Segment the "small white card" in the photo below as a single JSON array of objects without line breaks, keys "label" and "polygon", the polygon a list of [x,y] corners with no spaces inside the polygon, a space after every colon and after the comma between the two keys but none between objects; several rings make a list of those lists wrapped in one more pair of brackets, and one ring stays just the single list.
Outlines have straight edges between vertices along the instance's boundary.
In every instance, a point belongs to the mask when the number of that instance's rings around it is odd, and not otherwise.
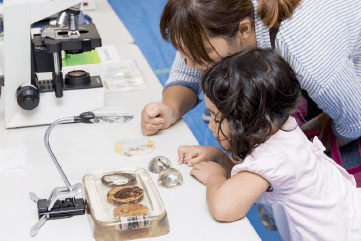
[{"label": "small white card", "polygon": [[122,62],[114,45],[105,45],[96,49],[97,51],[102,64],[107,64],[118,63]]},{"label": "small white card", "polygon": [[17,170],[25,170],[26,168],[26,155],[27,149],[25,145],[21,145],[10,149],[0,149],[0,172],[4,171]]}]

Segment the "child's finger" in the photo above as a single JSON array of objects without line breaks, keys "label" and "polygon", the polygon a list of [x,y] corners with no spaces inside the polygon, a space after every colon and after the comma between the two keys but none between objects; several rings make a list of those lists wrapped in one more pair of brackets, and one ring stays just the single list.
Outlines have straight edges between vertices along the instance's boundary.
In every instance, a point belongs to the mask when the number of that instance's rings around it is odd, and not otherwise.
[{"label": "child's finger", "polygon": [[194,165],[192,169],[193,170],[200,170],[201,166],[200,163],[198,163]]},{"label": "child's finger", "polygon": [[183,164],[184,160],[184,158],[187,152],[186,151],[186,147],[188,146],[183,145],[179,147],[178,150],[178,156],[179,158],[178,163],[179,165]]},{"label": "child's finger", "polygon": [[200,171],[194,168],[192,168],[190,172],[190,176],[191,175],[195,177],[197,176],[197,172]]},{"label": "child's finger", "polygon": [[194,168],[190,171],[190,175],[194,177],[203,184],[204,184],[200,179],[200,170]]},{"label": "child's finger", "polygon": [[192,167],[194,165],[199,163],[203,161],[201,157],[199,156],[196,157],[187,162],[188,164],[188,166]]},{"label": "child's finger", "polygon": [[184,161],[184,162],[188,164],[189,162],[189,161],[193,160],[193,159],[198,157],[198,153],[197,152],[193,152],[188,150],[187,154],[186,152],[183,159]]}]

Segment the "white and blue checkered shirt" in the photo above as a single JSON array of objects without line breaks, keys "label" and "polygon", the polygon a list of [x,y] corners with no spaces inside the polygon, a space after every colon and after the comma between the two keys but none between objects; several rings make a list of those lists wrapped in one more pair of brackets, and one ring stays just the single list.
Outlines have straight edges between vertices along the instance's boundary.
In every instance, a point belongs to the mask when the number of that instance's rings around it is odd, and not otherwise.
[{"label": "white and blue checkered shirt", "polygon": [[[292,17],[283,21],[276,38],[275,45],[276,49],[290,64],[298,75],[303,89],[307,91],[309,95],[317,105],[321,109],[333,119],[332,127],[335,135],[345,140],[354,140],[361,136],[361,0],[303,0],[301,4],[297,7]],[[198,96],[201,90],[200,80],[203,74],[194,68],[190,69],[186,65],[182,56],[177,52],[169,78],[164,88],[174,85],[181,85],[191,88]],[[256,13],[255,23],[257,46],[261,48],[271,48],[268,26],[264,25]],[[253,0],[254,8],[257,10],[258,0]]]}]

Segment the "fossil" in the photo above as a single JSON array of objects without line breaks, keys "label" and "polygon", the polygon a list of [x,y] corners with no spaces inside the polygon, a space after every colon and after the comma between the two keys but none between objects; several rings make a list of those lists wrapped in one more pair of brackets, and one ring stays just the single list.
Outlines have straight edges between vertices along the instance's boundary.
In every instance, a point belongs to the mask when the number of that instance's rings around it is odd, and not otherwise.
[{"label": "fossil", "polygon": [[125,204],[115,208],[113,212],[116,217],[131,216],[138,216],[147,214],[149,212],[149,208],[148,207],[141,204]]},{"label": "fossil", "polygon": [[129,185],[124,185],[126,186],[119,186],[115,187],[108,192],[107,197],[108,202],[113,203],[111,204],[119,205],[131,203],[135,203],[139,202],[143,198],[144,192],[144,190],[138,187]]},{"label": "fossil", "polygon": [[[105,186],[113,187],[117,186],[130,185],[136,184],[136,177],[134,174],[124,173],[112,173],[114,174],[110,174],[102,176],[101,180],[103,184],[107,185]],[[124,180],[125,177],[128,180]]]}]

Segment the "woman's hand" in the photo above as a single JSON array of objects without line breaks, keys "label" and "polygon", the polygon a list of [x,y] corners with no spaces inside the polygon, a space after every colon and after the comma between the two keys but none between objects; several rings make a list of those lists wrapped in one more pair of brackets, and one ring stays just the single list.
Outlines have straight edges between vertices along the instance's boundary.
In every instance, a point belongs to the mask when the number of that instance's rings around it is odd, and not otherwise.
[{"label": "woman's hand", "polygon": [[178,163],[180,165],[184,163],[188,164],[188,166],[194,166],[194,165],[203,161],[218,161],[219,157],[224,157],[225,154],[219,148],[211,146],[189,146],[183,145],[178,148],[178,154],[179,158]]},{"label": "woman's hand", "polygon": [[214,162],[201,162],[199,163],[194,165],[192,171],[191,169],[190,174],[196,178],[206,186],[212,185],[210,184],[212,183],[223,183],[227,178],[227,171],[218,164]]},{"label": "woman's hand", "polygon": [[[327,121],[328,123],[329,117],[329,116],[324,113],[322,113],[317,116],[306,123],[300,127],[302,131],[322,130],[322,131],[318,136],[319,140],[322,140],[322,135],[323,137]],[[336,142],[338,147],[342,147],[350,143],[352,141],[348,141],[340,139],[341,138],[336,137]],[[325,141],[325,143],[323,143],[325,147],[326,148],[325,153],[328,153],[330,150],[330,144],[328,138]]]},{"label": "woman's hand", "polygon": [[151,103],[146,105],[143,110],[141,114],[141,126],[143,134],[147,136],[152,135],[159,131],[161,129],[165,129],[170,128],[168,127],[176,122],[175,115],[175,110],[170,106],[162,102],[157,102],[155,103]]}]

